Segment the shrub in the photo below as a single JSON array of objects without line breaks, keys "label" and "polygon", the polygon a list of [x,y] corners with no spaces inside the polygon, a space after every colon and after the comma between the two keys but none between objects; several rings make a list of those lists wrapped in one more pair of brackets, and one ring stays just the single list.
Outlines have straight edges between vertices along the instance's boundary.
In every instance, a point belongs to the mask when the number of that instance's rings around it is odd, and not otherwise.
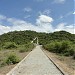
[{"label": "shrub", "polygon": [[34,45],[32,44],[26,44],[22,46],[18,49],[21,51],[18,51],[22,53],[23,52],[31,51],[34,47]]},{"label": "shrub", "polygon": [[69,41],[63,41],[61,46],[61,50],[63,50],[62,53],[66,56],[72,56],[74,53],[74,48],[72,47],[72,43]]},{"label": "shrub", "polygon": [[61,47],[62,53],[65,53],[68,49],[72,48],[70,46],[71,43],[68,41],[62,41],[61,44],[62,42]]},{"label": "shrub", "polygon": [[20,48],[19,52],[24,53],[22,52],[27,52],[28,50],[24,47],[22,48]]},{"label": "shrub", "polygon": [[6,64],[5,59],[0,59],[0,67],[4,67]]},{"label": "shrub", "polygon": [[72,56],[74,54],[74,50],[72,46],[72,43],[68,41],[60,41],[62,42],[54,41],[56,42],[51,42],[51,43],[44,46],[44,48],[48,50],[48,51],[52,51],[53,52],[62,54],[66,56]]},{"label": "shrub", "polygon": [[8,65],[11,64],[15,64],[19,62],[20,61],[18,57],[14,54],[12,54],[8,56],[6,60],[6,62]]},{"label": "shrub", "polygon": [[59,42],[51,42],[51,43],[44,46],[44,48],[48,50],[53,52],[60,53],[61,51],[60,47],[61,49],[61,43]]},{"label": "shrub", "polygon": [[7,42],[4,44],[4,48],[7,49],[17,48],[17,45],[13,42]]},{"label": "shrub", "polygon": [[51,51],[53,51],[54,45],[55,44],[51,43],[43,46],[46,50]]},{"label": "shrub", "polygon": [[61,53],[61,42],[55,42],[54,47],[54,51],[57,53]]},{"label": "shrub", "polygon": [[4,62],[3,60],[0,64],[0,67],[4,67],[6,64],[5,60]]}]

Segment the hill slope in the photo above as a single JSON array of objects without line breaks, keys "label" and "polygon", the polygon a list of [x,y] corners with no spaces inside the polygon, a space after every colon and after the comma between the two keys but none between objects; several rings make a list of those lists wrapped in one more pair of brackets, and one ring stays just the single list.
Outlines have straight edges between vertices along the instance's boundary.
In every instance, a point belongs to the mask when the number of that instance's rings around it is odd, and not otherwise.
[{"label": "hill slope", "polygon": [[51,33],[38,33],[34,31],[13,31],[15,32],[11,32],[1,35],[0,36],[0,44],[7,42],[14,42],[19,45],[19,44],[23,44],[27,43],[31,41],[36,37],[40,38],[39,39],[39,44],[46,44],[52,41],[58,40],[59,41],[64,40],[68,40],[74,42],[75,42],[75,35],[67,32],[66,31],[62,31]]},{"label": "hill slope", "polygon": [[65,31],[58,31],[60,32],[48,33],[40,33],[39,36],[39,40],[40,42],[39,43],[44,45],[51,42],[52,41],[57,41],[55,40],[60,41],[66,40],[65,41],[67,40],[70,41],[74,43],[75,41],[75,35]]},{"label": "hill slope", "polygon": [[0,43],[7,42],[15,42],[17,44],[23,44],[29,42],[31,39],[32,41],[36,32],[32,31],[13,31],[15,32],[11,32],[1,35],[0,36]]}]

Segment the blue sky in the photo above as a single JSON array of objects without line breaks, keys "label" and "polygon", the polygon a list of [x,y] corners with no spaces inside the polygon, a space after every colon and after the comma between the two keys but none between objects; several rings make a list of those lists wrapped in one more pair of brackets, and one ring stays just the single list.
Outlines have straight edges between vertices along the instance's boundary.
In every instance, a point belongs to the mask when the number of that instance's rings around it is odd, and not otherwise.
[{"label": "blue sky", "polygon": [[19,30],[17,31],[22,30],[33,30],[39,32],[52,32],[56,31],[65,30],[71,33],[75,33],[74,30],[75,30],[74,27],[75,23],[74,22],[75,11],[73,10],[75,10],[74,5],[75,1],[73,0],[1,0],[0,3],[0,34],[6,33],[10,31]]}]

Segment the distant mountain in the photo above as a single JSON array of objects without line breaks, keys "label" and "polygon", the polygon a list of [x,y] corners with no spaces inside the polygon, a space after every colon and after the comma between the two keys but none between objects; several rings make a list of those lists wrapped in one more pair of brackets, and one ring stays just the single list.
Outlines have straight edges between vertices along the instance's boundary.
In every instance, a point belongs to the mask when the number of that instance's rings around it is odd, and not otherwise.
[{"label": "distant mountain", "polygon": [[33,39],[36,35],[35,36],[36,32],[32,31],[16,31],[12,32],[6,33],[2,35],[0,35],[0,43],[9,42],[14,42],[19,45],[20,44],[24,44],[30,42],[32,39],[33,41]]},{"label": "distant mountain", "polygon": [[59,40],[57,41],[68,40],[74,42],[75,42],[75,35],[65,31],[60,31],[52,33],[38,33],[34,31],[16,31],[12,32],[6,33],[2,35],[0,35],[0,44],[7,42],[14,42],[19,45],[19,44],[23,44],[27,43],[31,41],[36,37],[40,38],[39,39],[39,44],[46,44],[52,41]]},{"label": "distant mountain", "polygon": [[39,37],[40,43],[41,44],[46,44],[51,42],[52,41],[59,41],[66,40],[70,41],[75,42],[75,34],[72,34],[68,32],[64,31],[56,31],[58,32],[50,33],[40,33]]}]

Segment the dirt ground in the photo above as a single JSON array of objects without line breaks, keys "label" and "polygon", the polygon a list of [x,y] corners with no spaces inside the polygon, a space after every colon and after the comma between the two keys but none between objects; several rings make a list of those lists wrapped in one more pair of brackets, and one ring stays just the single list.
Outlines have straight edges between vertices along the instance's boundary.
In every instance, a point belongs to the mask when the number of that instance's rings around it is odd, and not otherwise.
[{"label": "dirt ground", "polygon": [[[13,68],[18,64],[14,64],[16,65],[9,65],[2,67],[0,67],[0,75],[5,75]],[[21,60],[26,56],[28,56],[26,55],[30,52],[27,52],[21,53],[17,51],[13,51],[13,52],[19,56],[20,60]],[[2,51],[2,53],[0,50],[0,57],[2,57],[2,55],[5,55],[11,52],[11,51],[7,50],[6,51]]]},{"label": "dirt ground", "polygon": [[65,72],[70,75],[75,75],[75,60],[71,57],[61,56],[54,53],[52,53],[46,50],[44,50],[44,51],[48,57],[53,59]]}]

